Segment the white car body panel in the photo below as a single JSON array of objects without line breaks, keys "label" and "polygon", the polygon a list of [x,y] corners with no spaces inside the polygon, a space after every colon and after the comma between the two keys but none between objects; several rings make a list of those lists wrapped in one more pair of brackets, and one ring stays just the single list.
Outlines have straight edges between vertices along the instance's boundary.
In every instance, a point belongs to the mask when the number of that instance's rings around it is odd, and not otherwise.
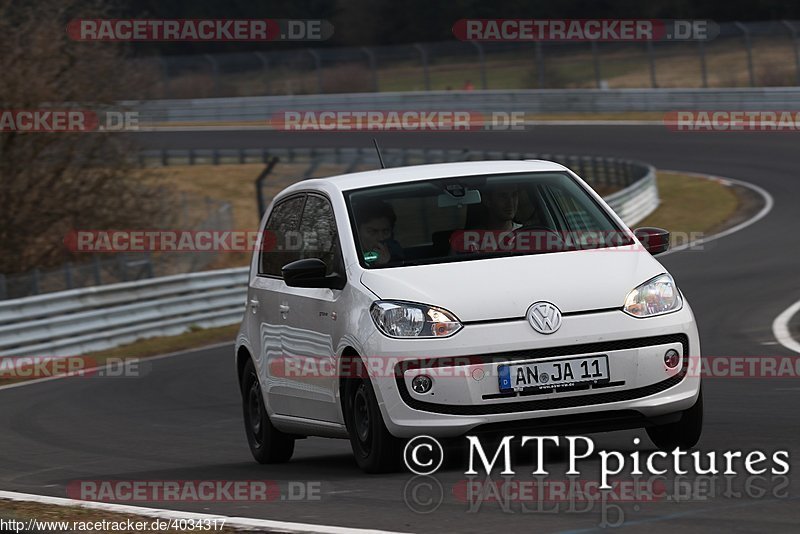
[{"label": "white car body panel", "polygon": [[[422,434],[454,437],[481,425],[595,412],[632,410],[649,417],[688,409],[699,396],[700,378],[689,373],[677,383],[654,394],[616,401],[521,411],[513,407],[522,398],[482,398],[499,392],[495,365],[480,365],[485,377],[478,381],[471,376],[475,366],[458,369],[458,376],[435,378],[433,394],[416,395],[409,385],[414,373],[406,373],[399,381],[386,368],[401,360],[495,354],[665,336],[686,336],[685,357],[700,357],[700,344],[694,317],[687,300],[679,311],[656,317],[634,318],[620,310],[629,291],[667,270],[640,245],[381,269],[366,269],[360,265],[343,193],[351,189],[419,180],[473,175],[566,170],[579,182],[621,228],[630,231],[599,195],[575,175],[557,163],[539,161],[492,161],[413,166],[302,181],[285,189],[274,199],[260,225],[262,231],[274,204],[287,196],[301,191],[322,193],[332,201],[348,282],[343,290],[290,288],[281,279],[258,276],[256,252],[251,264],[247,311],[235,344],[237,357],[243,352],[254,360],[269,416],[279,430],[306,435],[346,437],[339,388],[338,366],[345,349],[355,350],[364,360],[379,359],[374,367],[367,364],[385,424],[391,433],[401,438]],[[447,309],[466,325],[454,335],[438,339],[392,339],[380,332],[369,315],[370,305],[379,298],[412,301]],[[674,340],[656,345],[607,351],[612,382],[623,381],[624,385],[606,388],[604,394],[652,386],[668,379],[678,370],[667,371],[662,363],[664,350],[685,348]],[[549,336],[534,332],[524,315],[532,303],[544,300],[555,304],[565,315],[560,329]],[[300,363],[335,369],[329,377],[275,376],[275,363],[284,364],[286,348]],[[591,391],[538,394],[536,400],[571,398],[598,393]],[[491,413],[439,413],[436,405],[478,412],[500,405],[509,409],[491,408]],[[418,400],[435,411],[412,406]],[[289,313],[281,313],[281,305],[289,307]]]}]

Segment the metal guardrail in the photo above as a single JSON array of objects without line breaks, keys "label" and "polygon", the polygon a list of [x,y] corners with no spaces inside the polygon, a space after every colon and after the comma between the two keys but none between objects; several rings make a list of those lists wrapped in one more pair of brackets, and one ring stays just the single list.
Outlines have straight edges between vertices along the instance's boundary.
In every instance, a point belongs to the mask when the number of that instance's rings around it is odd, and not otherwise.
[{"label": "metal guardrail", "polygon": [[180,123],[248,122],[267,126],[270,119],[285,111],[348,111],[365,110],[418,111],[466,111],[491,116],[491,112],[559,113],[602,112],[664,112],[682,110],[800,110],[800,87],[767,87],[763,88],[702,89],[621,89],[607,90],[585,89],[458,91],[397,92],[255,97],[158,100],[139,102],[123,102],[124,106],[138,111],[140,127]]},{"label": "metal guardrail", "polygon": [[194,326],[204,328],[233,324],[241,319],[244,303],[243,289],[247,281],[247,268],[236,268],[165,277],[59,292],[0,302],[0,358],[12,356],[70,356],[106,349],[147,337],[174,335],[184,332]]},{"label": "metal guardrail", "polygon": [[[241,320],[244,308],[248,268],[244,267],[157,278],[139,281],[58,292],[0,302],[0,358],[18,356],[66,357],[107,349],[147,337],[175,335],[196,327],[204,328],[234,324]],[[613,158],[477,151],[389,149],[383,152],[388,165],[473,159],[546,159],[559,162],[572,169],[595,186],[614,186],[623,188],[605,199],[629,226],[635,224],[658,206],[658,196],[654,167],[643,163]],[[288,149],[269,151],[284,161],[309,162],[311,168],[322,162],[348,164],[352,167],[376,157],[374,151],[362,149]]]}]

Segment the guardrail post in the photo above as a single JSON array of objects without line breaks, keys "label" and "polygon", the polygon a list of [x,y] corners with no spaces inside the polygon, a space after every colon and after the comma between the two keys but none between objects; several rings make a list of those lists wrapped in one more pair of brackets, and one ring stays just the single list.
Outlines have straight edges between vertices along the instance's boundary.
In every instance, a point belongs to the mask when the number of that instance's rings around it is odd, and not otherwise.
[{"label": "guardrail post", "polygon": [[535,46],[536,59],[537,69],[538,87],[542,90],[545,86],[545,64],[544,59],[543,46],[541,41],[536,41]]},{"label": "guardrail post", "polygon": [[702,87],[704,88],[708,88],[707,70],[706,59],[705,44],[702,39],[698,41],[699,58],[700,60],[701,71]]},{"label": "guardrail post", "polygon": [[374,92],[379,92],[379,81],[376,60],[374,52],[367,47],[362,47],[362,50],[367,57],[368,61],[368,64],[372,74],[372,83]]},{"label": "guardrail post", "polygon": [[798,42],[798,34],[797,30],[790,22],[786,20],[781,20],[782,24],[790,31],[791,35],[795,61],[796,73],[796,85],[800,85],[800,42]]},{"label": "guardrail post", "polygon": [[363,152],[359,151],[356,155],[351,161],[347,168],[346,167],[345,173],[350,173],[354,171],[361,163],[363,159]]},{"label": "guardrail post", "polygon": [[102,280],[101,271],[100,261],[98,256],[94,254],[92,262],[92,268],[95,281],[95,285],[101,285]]},{"label": "guardrail post", "polygon": [[7,290],[7,284],[6,277],[4,274],[0,273],[0,300],[4,300],[6,299],[8,295]]},{"label": "guardrail post", "polygon": [[71,269],[71,262],[65,262],[64,266],[64,270],[65,284],[67,289],[71,289],[74,287],[72,274]]},{"label": "guardrail post", "polygon": [[646,45],[650,70],[651,85],[653,89],[658,87],[657,82],[655,52],[652,40],[647,40]]},{"label": "guardrail post", "polygon": [[481,86],[484,91],[488,89],[486,69],[485,60],[485,56],[483,46],[477,41],[469,41],[477,50],[479,62],[481,79]]},{"label": "guardrail post", "polygon": [[32,272],[31,279],[32,282],[31,287],[31,295],[38,295],[40,287],[40,272],[38,268],[34,268]]},{"label": "guardrail post", "polygon": [[162,84],[163,82],[164,96],[167,98],[169,98],[171,94],[170,88],[169,73],[169,69],[168,62],[163,57],[159,56],[158,59],[161,66]]},{"label": "guardrail post", "polygon": [[146,274],[146,278],[154,278],[154,267],[151,255],[152,254],[148,251],[145,258],[144,273]]},{"label": "guardrail post", "polygon": [[256,191],[259,219],[261,219],[266,211],[266,202],[263,196],[263,184],[266,178],[272,171],[275,166],[279,161],[279,157],[272,157],[265,169],[260,173],[256,180]]},{"label": "guardrail post", "polygon": [[169,162],[168,153],[167,149],[162,149],[161,152],[161,160],[162,166],[168,166]]},{"label": "guardrail post", "polygon": [[210,54],[204,54],[204,56],[211,66],[211,70],[213,79],[213,85],[212,94],[215,96],[219,96],[219,66],[217,60]]},{"label": "guardrail post", "polygon": [[596,41],[591,41],[591,48],[593,64],[594,73],[596,82],[596,87],[601,90],[602,87],[601,74],[599,58],[599,53],[598,46]]},{"label": "guardrail post", "polygon": [[258,51],[254,53],[261,63],[264,70],[267,84],[268,93],[273,95],[272,84],[272,78],[269,73],[270,59],[264,52]]},{"label": "guardrail post", "polygon": [[307,51],[312,57],[314,61],[317,80],[318,92],[319,94],[323,94],[323,82],[322,73],[321,56],[317,51],[312,49],[308,49]]},{"label": "guardrail post", "polygon": [[576,159],[578,160],[578,166],[580,170],[579,173],[582,176],[586,176],[588,168],[587,170],[585,159],[587,158],[580,157]]},{"label": "guardrail post", "polygon": [[423,73],[425,90],[428,91],[430,90],[430,81],[428,61],[428,55],[426,50],[420,43],[415,43],[414,46],[420,53],[420,56],[423,68]]},{"label": "guardrail post", "polygon": [[752,45],[750,31],[745,25],[738,21],[733,23],[742,31],[744,39],[747,55],[747,62],[750,85],[752,87],[756,86],[754,70],[752,54]]},{"label": "guardrail post", "polygon": [[116,257],[116,260],[118,271],[123,282],[124,281],[128,281],[127,270],[124,259],[122,254],[118,254]]},{"label": "guardrail post", "polygon": [[599,174],[598,169],[598,164],[597,166],[598,159],[593,157],[590,158],[591,178],[592,182],[599,184],[603,183],[603,177]]}]

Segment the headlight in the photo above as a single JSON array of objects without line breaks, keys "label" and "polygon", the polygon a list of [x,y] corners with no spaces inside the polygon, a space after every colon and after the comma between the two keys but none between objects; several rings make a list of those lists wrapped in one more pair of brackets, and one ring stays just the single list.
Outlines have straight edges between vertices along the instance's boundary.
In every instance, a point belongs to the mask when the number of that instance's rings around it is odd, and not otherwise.
[{"label": "headlight", "polygon": [[453,314],[445,310],[421,304],[393,301],[376,301],[371,305],[370,314],[377,327],[387,336],[400,338],[411,337],[446,337],[452,335],[462,328],[461,324]]},{"label": "headlight", "polygon": [[649,317],[669,313],[681,309],[683,303],[679,292],[671,276],[667,274],[662,274],[646,282],[629,293],[625,301],[624,311],[635,317]]}]

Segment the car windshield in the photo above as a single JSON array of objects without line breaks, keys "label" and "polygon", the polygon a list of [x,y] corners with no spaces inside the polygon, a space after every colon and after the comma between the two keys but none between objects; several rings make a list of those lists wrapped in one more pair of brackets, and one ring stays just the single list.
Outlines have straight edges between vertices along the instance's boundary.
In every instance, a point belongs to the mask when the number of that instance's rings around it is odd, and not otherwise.
[{"label": "car windshield", "polygon": [[627,245],[632,243],[631,238],[572,176],[565,172],[537,172],[438,179],[371,187],[347,192],[346,199],[361,263],[367,269],[474,260],[503,256],[538,254]]}]

